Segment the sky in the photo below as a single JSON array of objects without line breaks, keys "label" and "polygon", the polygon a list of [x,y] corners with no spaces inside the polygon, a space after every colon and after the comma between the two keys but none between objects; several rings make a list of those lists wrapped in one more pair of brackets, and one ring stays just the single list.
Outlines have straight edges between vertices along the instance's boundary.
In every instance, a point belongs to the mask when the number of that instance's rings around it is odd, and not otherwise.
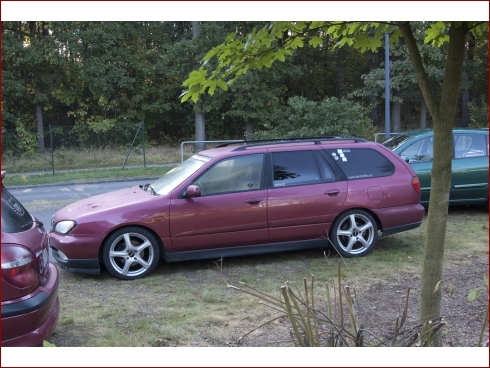
[{"label": "sky", "polygon": [[489,19],[489,1],[483,1],[1,1],[1,20],[47,20],[54,21],[113,20],[154,21],[169,20],[180,21],[199,20],[203,21],[274,20],[357,20],[387,20],[391,21],[402,20],[469,20],[473,21]]}]

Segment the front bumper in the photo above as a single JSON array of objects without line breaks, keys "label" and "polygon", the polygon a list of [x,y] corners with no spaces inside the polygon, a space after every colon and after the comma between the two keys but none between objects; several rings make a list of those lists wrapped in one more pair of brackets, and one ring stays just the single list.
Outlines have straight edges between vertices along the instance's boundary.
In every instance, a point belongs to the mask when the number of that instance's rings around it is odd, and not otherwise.
[{"label": "front bumper", "polygon": [[58,249],[51,246],[52,254],[58,265],[62,269],[71,272],[75,273],[96,274],[100,274],[100,266],[98,258],[92,259],[71,259],[65,260],[60,257]]}]

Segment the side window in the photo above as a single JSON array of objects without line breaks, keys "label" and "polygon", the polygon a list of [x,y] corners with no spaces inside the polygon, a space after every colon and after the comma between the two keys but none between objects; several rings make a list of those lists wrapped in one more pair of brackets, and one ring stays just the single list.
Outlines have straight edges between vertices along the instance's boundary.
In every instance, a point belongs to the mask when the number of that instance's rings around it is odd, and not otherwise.
[{"label": "side window", "polygon": [[478,134],[469,134],[455,134],[454,138],[455,158],[468,158],[473,157],[488,156],[488,145],[486,141],[486,136]]},{"label": "side window", "polygon": [[403,150],[399,155],[405,159],[408,158],[410,164],[411,163],[423,162],[432,161],[433,157],[433,137],[425,137],[427,138],[420,139],[416,141]]},{"label": "side window", "polygon": [[387,176],[393,175],[395,171],[395,167],[391,161],[378,151],[366,148],[353,148],[349,149],[331,149],[327,150],[328,154],[334,159],[349,180],[363,179]]},{"label": "side window", "polygon": [[263,161],[263,154],[248,155],[235,157],[222,160],[213,166],[197,179],[192,184],[201,187],[201,195],[207,195],[254,190],[259,189],[261,184]]},{"label": "side window", "polygon": [[276,152],[272,153],[273,177],[273,187],[279,187],[319,183],[322,181],[318,165],[312,151],[292,151],[290,152]]}]

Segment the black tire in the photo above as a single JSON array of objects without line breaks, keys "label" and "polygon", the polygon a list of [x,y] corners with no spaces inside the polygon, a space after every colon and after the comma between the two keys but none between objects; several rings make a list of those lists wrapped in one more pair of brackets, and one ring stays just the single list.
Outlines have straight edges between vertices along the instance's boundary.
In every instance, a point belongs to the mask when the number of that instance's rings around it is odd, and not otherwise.
[{"label": "black tire", "polygon": [[104,264],[109,272],[114,276],[120,279],[128,280],[145,277],[153,271],[158,265],[160,258],[160,247],[154,235],[149,231],[143,228],[137,227],[126,227],[117,230],[106,239],[103,250],[103,256]]},{"label": "black tire", "polygon": [[377,240],[378,232],[377,224],[372,215],[365,211],[360,209],[356,209],[347,211],[338,216],[333,223],[330,232],[330,239],[335,250],[342,256],[347,258],[360,257],[369,253],[373,248]]}]

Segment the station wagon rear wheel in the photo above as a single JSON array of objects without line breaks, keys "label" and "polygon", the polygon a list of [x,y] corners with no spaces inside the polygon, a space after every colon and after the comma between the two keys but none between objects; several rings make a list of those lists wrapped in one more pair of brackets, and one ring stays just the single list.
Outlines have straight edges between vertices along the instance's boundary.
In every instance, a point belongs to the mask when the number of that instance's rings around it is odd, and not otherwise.
[{"label": "station wagon rear wheel", "polygon": [[335,250],[341,255],[348,258],[364,256],[372,250],[377,239],[378,231],[376,220],[367,212],[359,209],[348,211],[340,215],[333,223],[330,232],[330,239]]},{"label": "station wagon rear wheel", "polygon": [[151,232],[145,229],[137,227],[126,227],[116,231],[106,239],[103,251],[104,264],[110,273],[117,278],[127,280],[145,277],[155,269],[158,264],[160,257],[160,251],[158,243],[156,239]]}]

